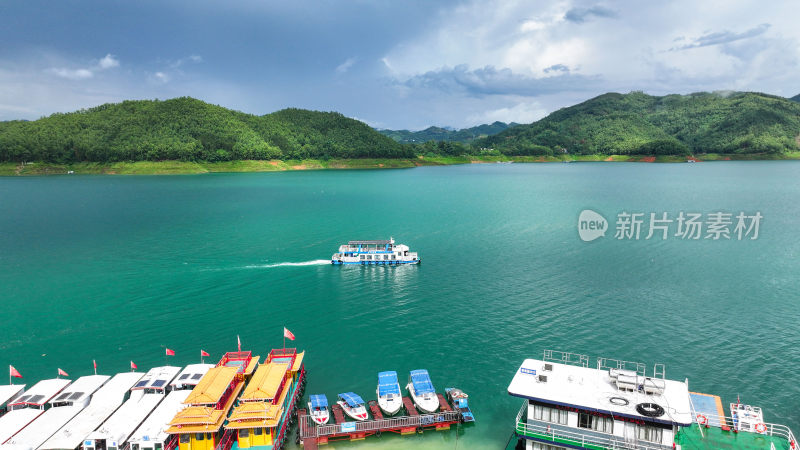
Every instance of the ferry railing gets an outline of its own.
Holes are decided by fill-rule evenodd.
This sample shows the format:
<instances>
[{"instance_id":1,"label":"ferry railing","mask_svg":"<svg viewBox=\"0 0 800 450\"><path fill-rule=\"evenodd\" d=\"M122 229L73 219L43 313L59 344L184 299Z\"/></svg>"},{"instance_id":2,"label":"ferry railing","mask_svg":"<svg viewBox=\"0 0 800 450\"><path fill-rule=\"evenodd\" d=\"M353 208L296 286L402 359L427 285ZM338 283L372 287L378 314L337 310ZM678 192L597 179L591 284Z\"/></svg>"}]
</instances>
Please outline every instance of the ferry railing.
<instances>
[{"instance_id":1,"label":"ferry railing","mask_svg":"<svg viewBox=\"0 0 800 450\"><path fill-rule=\"evenodd\" d=\"M320 437L353 433L368 432L373 432L381 430L417 427L432 426L440 423L457 422L460 420L460 413L456 411L448 411L431 414L426 414L415 416L404 416L385 419L370 420L359 422L348 422L350 428L343 428L341 424L318 425L314 426L309 422L311 419L309 415L302 418L307 422L301 428L301 438L314 437Z\"/></svg>"},{"instance_id":2,"label":"ferry railing","mask_svg":"<svg viewBox=\"0 0 800 450\"><path fill-rule=\"evenodd\" d=\"M548 349L549 350L544 350L543 361L562 363L562 364L586 367L589 367L589 356L584 354L574 353Z\"/></svg>"},{"instance_id":3,"label":"ferry railing","mask_svg":"<svg viewBox=\"0 0 800 450\"><path fill-rule=\"evenodd\" d=\"M702 434L702 428L706 426L720 428L724 426L734 429L736 424L733 417L702 412L697 414L694 410L693 422L699 426ZM763 422L764 431L756 434L765 435L785 440L790 444L790 448L797 448L798 441L790 428L786 425ZM743 430L739 432L753 432Z\"/></svg>"},{"instance_id":4,"label":"ferry railing","mask_svg":"<svg viewBox=\"0 0 800 450\"><path fill-rule=\"evenodd\" d=\"M517 416L515 430L517 435L536 439L543 442L551 442L557 446L565 445L576 447L599 447L609 449L661 450L673 448L672 443L668 445L637 440L633 441L627 440L623 437L614 436L604 437L593 434L587 434L576 431L571 431L560 428L552 427L545 422L537 423L529 423L527 420L528 402L524 401Z\"/></svg>"}]
</instances>

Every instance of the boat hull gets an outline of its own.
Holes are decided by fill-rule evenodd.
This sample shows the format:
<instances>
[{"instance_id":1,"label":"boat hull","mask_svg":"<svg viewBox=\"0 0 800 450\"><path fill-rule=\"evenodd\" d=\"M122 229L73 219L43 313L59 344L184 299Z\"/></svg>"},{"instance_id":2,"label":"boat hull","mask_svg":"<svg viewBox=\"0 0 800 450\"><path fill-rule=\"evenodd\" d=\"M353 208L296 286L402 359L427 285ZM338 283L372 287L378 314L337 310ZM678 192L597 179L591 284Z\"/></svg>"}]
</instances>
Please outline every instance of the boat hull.
<instances>
[{"instance_id":1,"label":"boat hull","mask_svg":"<svg viewBox=\"0 0 800 450\"><path fill-rule=\"evenodd\" d=\"M355 261L331 260L331 265L376 265L387 266L410 265L416 265L421 263L421 259L411 261Z\"/></svg>"},{"instance_id":2,"label":"boat hull","mask_svg":"<svg viewBox=\"0 0 800 450\"><path fill-rule=\"evenodd\" d=\"M328 423L330 416L327 410L323 411L325 412L319 411L320 412L315 411L310 402L308 402L309 414L314 422L320 425L323 425Z\"/></svg>"},{"instance_id":3,"label":"boat hull","mask_svg":"<svg viewBox=\"0 0 800 450\"><path fill-rule=\"evenodd\" d=\"M415 391L412 383L409 383L407 387L409 393L416 408L422 412L427 413L434 413L440 408L438 397L434 395L427 397L422 396L418 396Z\"/></svg>"},{"instance_id":4,"label":"boat hull","mask_svg":"<svg viewBox=\"0 0 800 450\"><path fill-rule=\"evenodd\" d=\"M378 404L382 412L387 415L392 416L398 413L402 406L402 400L392 401L387 401L386 399L378 397ZM399 400L402 397L398 397Z\"/></svg>"},{"instance_id":5,"label":"boat hull","mask_svg":"<svg viewBox=\"0 0 800 450\"><path fill-rule=\"evenodd\" d=\"M356 408L350 408L346 403L342 401L338 401L337 404L342 407L343 412L348 416L353 419L359 421L364 421L368 419L368 415L363 404Z\"/></svg>"}]
</instances>

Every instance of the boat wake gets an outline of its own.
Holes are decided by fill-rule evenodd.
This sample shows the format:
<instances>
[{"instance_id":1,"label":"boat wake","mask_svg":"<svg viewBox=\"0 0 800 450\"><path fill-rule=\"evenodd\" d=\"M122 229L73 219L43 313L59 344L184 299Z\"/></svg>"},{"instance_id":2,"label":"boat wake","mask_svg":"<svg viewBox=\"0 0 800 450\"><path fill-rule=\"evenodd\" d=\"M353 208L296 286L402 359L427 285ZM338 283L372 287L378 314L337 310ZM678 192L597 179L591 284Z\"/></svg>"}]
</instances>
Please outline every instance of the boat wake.
<instances>
[{"instance_id":1,"label":"boat wake","mask_svg":"<svg viewBox=\"0 0 800 450\"><path fill-rule=\"evenodd\" d=\"M311 260L313 261L297 262L287 262L267 264L248 265L244 268L251 269L260 269L280 267L288 267L307 266L326 265L330 265L330 260Z\"/></svg>"}]
</instances>

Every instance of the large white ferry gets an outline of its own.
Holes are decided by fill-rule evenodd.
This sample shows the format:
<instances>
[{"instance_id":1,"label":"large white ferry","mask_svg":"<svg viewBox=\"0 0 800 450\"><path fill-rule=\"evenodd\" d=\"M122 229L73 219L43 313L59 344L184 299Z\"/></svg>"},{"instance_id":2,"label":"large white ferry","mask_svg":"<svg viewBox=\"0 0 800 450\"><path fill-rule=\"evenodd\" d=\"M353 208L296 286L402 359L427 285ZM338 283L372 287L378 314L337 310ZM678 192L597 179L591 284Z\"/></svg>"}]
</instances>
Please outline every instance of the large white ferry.
<instances>
[{"instance_id":1,"label":"large white ferry","mask_svg":"<svg viewBox=\"0 0 800 450\"><path fill-rule=\"evenodd\" d=\"M517 371L508 387L508 394L523 399L522 407L517 415L514 434L506 448L510 450L603 449L677 450L736 449L768 449L793 450L797 448L796 438L787 426L765 422L760 409L738 403L731 405L732 418L726 416L719 396L689 391L688 381L666 380L664 364L656 364L649 374L644 364L607 358L593 358L580 354L546 350L542 359L526 359Z\"/></svg>"},{"instance_id":2,"label":"large white ferry","mask_svg":"<svg viewBox=\"0 0 800 450\"><path fill-rule=\"evenodd\" d=\"M338 252L332 255L331 264L338 265L350 265L354 264L367 265L392 265L419 264L421 260L416 252L410 252L408 246L401 244L395 244L393 237L388 240L359 240L349 241L348 244L340 246Z\"/></svg>"}]
</instances>

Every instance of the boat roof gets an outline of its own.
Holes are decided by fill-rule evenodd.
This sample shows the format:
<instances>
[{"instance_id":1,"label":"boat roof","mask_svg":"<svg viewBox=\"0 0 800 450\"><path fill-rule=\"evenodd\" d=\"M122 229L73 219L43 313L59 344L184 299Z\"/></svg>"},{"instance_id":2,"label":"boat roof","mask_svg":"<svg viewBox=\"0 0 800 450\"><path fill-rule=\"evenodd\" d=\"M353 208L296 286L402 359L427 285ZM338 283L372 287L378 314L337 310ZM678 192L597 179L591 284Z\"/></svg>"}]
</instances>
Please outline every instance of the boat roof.
<instances>
[{"instance_id":1,"label":"boat roof","mask_svg":"<svg viewBox=\"0 0 800 450\"><path fill-rule=\"evenodd\" d=\"M81 377L64 389L60 394L56 396L50 401L51 405L64 403L75 404L81 404L96 391L108 381L112 377L105 375L90 375Z\"/></svg>"},{"instance_id":2,"label":"boat roof","mask_svg":"<svg viewBox=\"0 0 800 450\"><path fill-rule=\"evenodd\" d=\"M24 389L26 385L24 383L19 385L4 385L0 386L0 410L4 407L7 402L13 398L20 396Z\"/></svg>"},{"instance_id":3,"label":"boat roof","mask_svg":"<svg viewBox=\"0 0 800 450\"><path fill-rule=\"evenodd\" d=\"M42 406L63 390L66 386L70 384L71 380L58 378L40 381L16 398L8 403L8 406L20 405L35 406Z\"/></svg>"},{"instance_id":4,"label":"boat roof","mask_svg":"<svg viewBox=\"0 0 800 450\"><path fill-rule=\"evenodd\" d=\"M277 427L282 416L283 407L269 402L247 402L239 405L228 418L228 422L225 426L226 429L238 429L263 427L268 428Z\"/></svg>"},{"instance_id":5,"label":"boat roof","mask_svg":"<svg viewBox=\"0 0 800 450\"><path fill-rule=\"evenodd\" d=\"M379 379L378 392L378 396L383 396L389 394L400 394L400 390L398 380L398 376L396 371L385 371L378 374Z\"/></svg>"},{"instance_id":6,"label":"boat roof","mask_svg":"<svg viewBox=\"0 0 800 450\"><path fill-rule=\"evenodd\" d=\"M135 384L132 390L151 389L159 390L163 391L181 370L181 367L169 366L162 366L150 369L142 378L140 381Z\"/></svg>"},{"instance_id":7,"label":"boat roof","mask_svg":"<svg viewBox=\"0 0 800 450\"><path fill-rule=\"evenodd\" d=\"M169 393L164 399L131 436L128 442L153 441L162 443L170 436L165 432L168 427L168 423L181 409L185 408L184 401L191 391L187 390L177 390Z\"/></svg>"},{"instance_id":8,"label":"boat roof","mask_svg":"<svg viewBox=\"0 0 800 450\"><path fill-rule=\"evenodd\" d=\"M297 354L296 354L294 362L291 368L291 372L298 372L301 368L303 363L304 357L305 352L304 351Z\"/></svg>"},{"instance_id":9,"label":"boat roof","mask_svg":"<svg viewBox=\"0 0 800 450\"><path fill-rule=\"evenodd\" d=\"M85 439L106 439L121 445L136 429L144 420L158 405L165 396L161 393L145 393L141 390L131 392L131 397L121 406L96 430L88 435ZM111 446L108 442L106 446Z\"/></svg>"},{"instance_id":10,"label":"boat roof","mask_svg":"<svg viewBox=\"0 0 800 450\"><path fill-rule=\"evenodd\" d=\"M389 240L350 240L352 241L348 241L348 245L386 245L391 243L391 241Z\"/></svg>"},{"instance_id":11,"label":"boat roof","mask_svg":"<svg viewBox=\"0 0 800 450\"><path fill-rule=\"evenodd\" d=\"M252 352L248 351L241 351L237 352L229 352L225 353L217 365L217 367L233 367L237 368L238 372L245 375L249 375L252 374L259 362L260 356L252 356Z\"/></svg>"},{"instance_id":12,"label":"boat roof","mask_svg":"<svg viewBox=\"0 0 800 450\"><path fill-rule=\"evenodd\" d=\"M345 393L340 393L339 398L346 402L350 407L355 407L359 405L364 405L364 400L360 396L352 392L347 392Z\"/></svg>"},{"instance_id":13,"label":"boat roof","mask_svg":"<svg viewBox=\"0 0 800 450\"><path fill-rule=\"evenodd\" d=\"M526 359L517 371L508 387L508 393L513 396L555 405L571 407L612 415L665 424L691 425L693 419L689 399L688 384L679 381L656 379L665 382L662 394L646 394L637 391L631 392L618 389L608 370L552 362L533 359ZM659 418L643 416L637 412L636 406L641 403L655 403L665 408L665 414ZM546 376L546 381L540 381L540 375ZM546 363L552 370L543 370Z\"/></svg>"},{"instance_id":14,"label":"boat roof","mask_svg":"<svg viewBox=\"0 0 800 450\"><path fill-rule=\"evenodd\" d=\"M260 366L255 373L245 389L240 399L242 401L273 400L277 394L285 378L289 365L288 363L278 363L270 362Z\"/></svg>"},{"instance_id":15,"label":"boat roof","mask_svg":"<svg viewBox=\"0 0 800 450\"><path fill-rule=\"evenodd\" d=\"M15 435L2 446L0 448L5 448L10 445L13 446L18 446L30 449L37 448L41 445L68 422L84 408L82 403L78 405L73 405L54 407L47 410L33 422Z\"/></svg>"},{"instance_id":16,"label":"boat roof","mask_svg":"<svg viewBox=\"0 0 800 450\"><path fill-rule=\"evenodd\" d=\"M118 409L122 403L126 394L144 374L140 372L126 372L116 374L93 395L89 405L74 417L43 444L39 449L74 449L81 445L83 438L96 429Z\"/></svg>"},{"instance_id":17,"label":"boat roof","mask_svg":"<svg viewBox=\"0 0 800 450\"><path fill-rule=\"evenodd\" d=\"M182 385L190 385L194 386L198 384L200 380L214 365L212 364L193 364L185 367L173 380L170 384L170 386L174 387Z\"/></svg>"},{"instance_id":18,"label":"boat roof","mask_svg":"<svg viewBox=\"0 0 800 450\"><path fill-rule=\"evenodd\" d=\"M16 434L33 421L45 411L37 408L23 408L21 409L11 411L0 417L0 443L4 442Z\"/></svg>"},{"instance_id":19,"label":"boat roof","mask_svg":"<svg viewBox=\"0 0 800 450\"><path fill-rule=\"evenodd\" d=\"M310 397L310 401L312 408L324 408L328 407L328 403L327 399L325 395L311 395Z\"/></svg>"},{"instance_id":20,"label":"boat roof","mask_svg":"<svg viewBox=\"0 0 800 450\"><path fill-rule=\"evenodd\" d=\"M239 371L239 367L214 367L209 370L201 379L184 402L185 404L200 405L215 404L219 401L234 379Z\"/></svg>"},{"instance_id":21,"label":"boat roof","mask_svg":"<svg viewBox=\"0 0 800 450\"><path fill-rule=\"evenodd\" d=\"M434 393L435 390L429 376L428 371L424 369L418 370L412 370L410 373L411 379L414 389L417 394Z\"/></svg>"}]
</instances>

